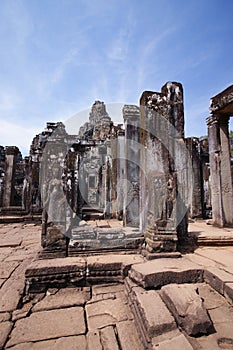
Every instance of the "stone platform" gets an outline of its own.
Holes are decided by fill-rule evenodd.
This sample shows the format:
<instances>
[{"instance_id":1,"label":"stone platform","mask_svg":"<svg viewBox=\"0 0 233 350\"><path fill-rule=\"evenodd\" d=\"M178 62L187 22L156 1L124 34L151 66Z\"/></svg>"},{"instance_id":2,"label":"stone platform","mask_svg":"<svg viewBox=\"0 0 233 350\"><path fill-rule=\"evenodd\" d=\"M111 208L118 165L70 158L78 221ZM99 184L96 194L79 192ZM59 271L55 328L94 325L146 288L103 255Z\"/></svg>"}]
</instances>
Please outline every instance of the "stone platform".
<instances>
[{"instance_id":1,"label":"stone platform","mask_svg":"<svg viewBox=\"0 0 233 350\"><path fill-rule=\"evenodd\" d=\"M217 247L198 247L194 253L184 254L178 259L170 259L166 258L149 261L139 254L114 254L86 257L75 257L60 259L34 260L40 247L41 225L17 223L0 226L0 348L17 350L28 349L72 349L101 350L114 349L118 350L169 349L231 349L232 344L233 314L233 247L229 246ZM188 335L183 326L178 325L179 317L174 315L172 310L163 298L161 292L167 286L172 289L168 294L172 296L178 285L185 292L186 300L190 294L194 301L203 299L203 307L207 310L213 325L213 331L201 334L197 337ZM199 292L196 297L189 291L190 287ZM170 296L175 306L179 305L179 301ZM182 311L182 306L176 309Z\"/></svg>"}]
</instances>

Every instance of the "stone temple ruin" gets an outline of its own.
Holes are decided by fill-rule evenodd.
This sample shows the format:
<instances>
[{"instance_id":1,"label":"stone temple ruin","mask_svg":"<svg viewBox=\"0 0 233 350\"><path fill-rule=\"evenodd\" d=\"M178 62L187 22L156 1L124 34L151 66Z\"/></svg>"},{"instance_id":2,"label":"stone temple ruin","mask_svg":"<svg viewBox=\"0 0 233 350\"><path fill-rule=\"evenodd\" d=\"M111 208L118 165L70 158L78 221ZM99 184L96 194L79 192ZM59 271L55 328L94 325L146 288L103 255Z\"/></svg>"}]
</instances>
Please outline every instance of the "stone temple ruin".
<instances>
[{"instance_id":1,"label":"stone temple ruin","mask_svg":"<svg viewBox=\"0 0 233 350\"><path fill-rule=\"evenodd\" d=\"M142 249L145 255L163 252L175 252L178 246L187 242L188 217L212 218L212 223L220 226L233 225L231 160L229 150L228 125L229 117L232 113L232 86L211 100L211 115L207 120L209 138L185 138L184 131L183 89L181 83L169 83L163 86L160 93L144 91L140 99L140 107L125 104L122 111L124 124L114 125L103 102L97 101L93 104L88 121L73 135L68 135L62 123L47 123L47 128L33 139L29 156L23 159L17 147L1 147L1 184L0 201L2 214L38 215L42 214L42 240L43 254L61 256L74 255L85 251L105 248L112 249ZM98 227L80 226L80 220L106 218L115 218L124 222L122 228L117 230Z\"/></svg>"},{"instance_id":2,"label":"stone temple ruin","mask_svg":"<svg viewBox=\"0 0 233 350\"><path fill-rule=\"evenodd\" d=\"M211 333L213 326L207 313L203 308L192 284L207 281L214 284L215 277L193 266L183 265L180 252L191 251L197 242L188 234L188 221L196 218L209 219L209 223L221 227L233 227L232 159L230 154L228 122L233 113L233 85L211 99L210 115L207 119L208 137L197 138L184 136L183 86L176 82L168 82L162 87L161 92L143 91L138 105L123 105L123 123L116 125L111 119L103 102L97 101L92 106L88 121L72 134L68 134L63 123L47 123L46 129L33 138L29 155L23 159L18 148L14 146L0 147L0 206L2 222L41 220L41 248L35 261L26 271L27 293L39 293L51 287L82 286L99 283L125 282L125 290L135 318L144 349L152 349L150 330L150 325L145 329L140 304L148 297L151 301L159 297L153 289L162 287L161 296L178 323L190 335ZM181 302L177 295L184 293L185 303L190 298L197 303L202 322L187 311L183 319L170 300L175 288L169 289L172 283L183 284L175 291L177 306ZM171 264L171 271L164 272L163 259L170 259L177 262ZM172 332L176 326L171 318L168 328ZM150 265L150 260L159 259L158 264ZM153 270L151 274L146 273L147 267ZM110 255L109 261L101 260ZM131 262L126 261L126 255Z\"/></svg>"}]
</instances>

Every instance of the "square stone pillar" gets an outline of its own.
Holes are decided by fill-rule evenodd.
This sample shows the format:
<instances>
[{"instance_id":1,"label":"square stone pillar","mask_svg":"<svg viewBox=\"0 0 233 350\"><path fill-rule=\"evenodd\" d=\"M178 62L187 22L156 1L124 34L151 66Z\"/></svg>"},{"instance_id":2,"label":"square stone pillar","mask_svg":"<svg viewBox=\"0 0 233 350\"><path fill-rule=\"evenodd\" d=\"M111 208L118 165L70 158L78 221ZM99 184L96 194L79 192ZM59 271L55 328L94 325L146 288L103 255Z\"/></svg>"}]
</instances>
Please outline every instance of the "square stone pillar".
<instances>
[{"instance_id":1,"label":"square stone pillar","mask_svg":"<svg viewBox=\"0 0 233 350\"><path fill-rule=\"evenodd\" d=\"M125 130L120 129L117 133L117 216L118 220L123 220L123 216L124 208L123 210L124 205L125 185L126 170L125 167Z\"/></svg>"},{"instance_id":2,"label":"square stone pillar","mask_svg":"<svg viewBox=\"0 0 233 350\"><path fill-rule=\"evenodd\" d=\"M5 171L4 183L3 196L3 207L9 207L13 205L14 193L14 182L15 172L16 158L19 153L19 149L17 147L13 146L7 146L6 149Z\"/></svg>"},{"instance_id":3,"label":"square stone pillar","mask_svg":"<svg viewBox=\"0 0 233 350\"><path fill-rule=\"evenodd\" d=\"M219 117L215 116L211 116L206 120L208 128L209 147L210 163L211 187L212 216L212 224L222 227L226 225L233 226L233 215L232 192L232 182L231 169L230 156L229 139L228 126L229 116L223 116Z\"/></svg>"},{"instance_id":4,"label":"square stone pillar","mask_svg":"<svg viewBox=\"0 0 233 350\"><path fill-rule=\"evenodd\" d=\"M126 178L126 188L124 200L124 222L126 226L139 227L139 197L140 187L139 183L140 173L140 112L139 107L132 105L125 105L123 108L123 115L125 126L125 156Z\"/></svg>"},{"instance_id":5,"label":"square stone pillar","mask_svg":"<svg viewBox=\"0 0 233 350\"><path fill-rule=\"evenodd\" d=\"M222 205L224 221L224 225L229 226L233 226L233 194L232 187L231 164L230 150L229 141L229 116L222 116L219 121L220 127L221 154L221 161L220 165L222 194Z\"/></svg>"},{"instance_id":6,"label":"square stone pillar","mask_svg":"<svg viewBox=\"0 0 233 350\"><path fill-rule=\"evenodd\" d=\"M140 163L141 171L140 182L142 195L141 194L140 210L144 210L141 216L140 226L145 234L146 248L149 253L170 252L176 251L178 239L183 240L187 237L187 184L188 152L184 140L183 88L181 84L174 82L169 82L162 87L161 92L155 92L145 91L142 95L140 101L141 118L140 127L141 159Z\"/></svg>"}]
</instances>

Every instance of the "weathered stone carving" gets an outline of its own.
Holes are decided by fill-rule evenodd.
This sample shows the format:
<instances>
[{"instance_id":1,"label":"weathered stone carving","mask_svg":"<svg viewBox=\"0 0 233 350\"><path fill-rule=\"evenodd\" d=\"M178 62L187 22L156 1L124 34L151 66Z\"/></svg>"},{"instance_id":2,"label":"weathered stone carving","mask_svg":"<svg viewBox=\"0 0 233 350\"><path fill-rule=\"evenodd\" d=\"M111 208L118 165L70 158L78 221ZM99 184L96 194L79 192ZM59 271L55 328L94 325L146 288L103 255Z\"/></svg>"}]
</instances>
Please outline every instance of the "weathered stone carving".
<instances>
[{"instance_id":1,"label":"weathered stone carving","mask_svg":"<svg viewBox=\"0 0 233 350\"><path fill-rule=\"evenodd\" d=\"M233 190L232 185L231 162L229 143L229 129L228 131L229 116L233 114L233 86L231 86L211 99L210 111L214 114L206 120L208 128L209 151L210 161L211 190L212 212L213 215L212 220L213 224L220 226L233 225Z\"/></svg>"},{"instance_id":2,"label":"weathered stone carving","mask_svg":"<svg viewBox=\"0 0 233 350\"><path fill-rule=\"evenodd\" d=\"M146 239L147 249L149 252L170 251L175 251L178 237L183 240L187 233L187 194L184 187L187 186L187 152L184 142L183 90L180 83L169 83L161 88L161 93L147 91L143 93L140 100L141 110L141 123L140 121L141 135L140 139L141 145L141 208L146 208L141 215L141 229L146 231Z\"/></svg>"}]
</instances>

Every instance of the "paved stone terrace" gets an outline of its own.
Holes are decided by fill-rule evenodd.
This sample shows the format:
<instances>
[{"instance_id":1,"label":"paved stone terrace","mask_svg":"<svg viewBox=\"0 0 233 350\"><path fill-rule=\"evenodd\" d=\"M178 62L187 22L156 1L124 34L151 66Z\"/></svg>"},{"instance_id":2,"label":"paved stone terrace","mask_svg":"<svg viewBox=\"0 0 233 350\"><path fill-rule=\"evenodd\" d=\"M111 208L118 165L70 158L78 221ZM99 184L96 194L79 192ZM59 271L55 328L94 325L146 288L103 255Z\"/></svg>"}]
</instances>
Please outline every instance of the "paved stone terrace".
<instances>
[{"instance_id":1,"label":"paved stone terrace","mask_svg":"<svg viewBox=\"0 0 233 350\"><path fill-rule=\"evenodd\" d=\"M147 348L143 346L137 331L135 319L125 295L124 284L119 283L70 288L50 288L44 293L38 293L32 300L25 295L25 271L31 263L40 249L40 242L41 226L35 224L17 223L0 224L0 349L27 350L51 349L110 350L142 350ZM192 349L196 350L200 349L213 350L225 348L232 349L233 310L232 304L233 296L233 246L217 247L210 247L206 246L197 248L194 254L185 254L182 258L187 266L194 264L196 268L205 269L205 279L209 284L198 281L196 285L214 324L216 332L207 336L195 337L190 337L180 331L173 320L169 321L172 328L163 335L163 325L159 319L159 333L151 333L151 349ZM162 259L147 262L140 256L135 257L137 264L133 264L132 271L141 270L145 267L146 274L151 275L162 266ZM189 225L191 231L209 234L216 229L200 222ZM159 298L154 296L144 312L145 322L150 322L152 302ZM150 290L149 295L155 293L159 295L159 291ZM172 264L176 265L176 259L171 259ZM153 308L159 307L161 300ZM157 328L153 324L152 331ZM106 256L107 261L112 257Z\"/></svg>"}]
</instances>

